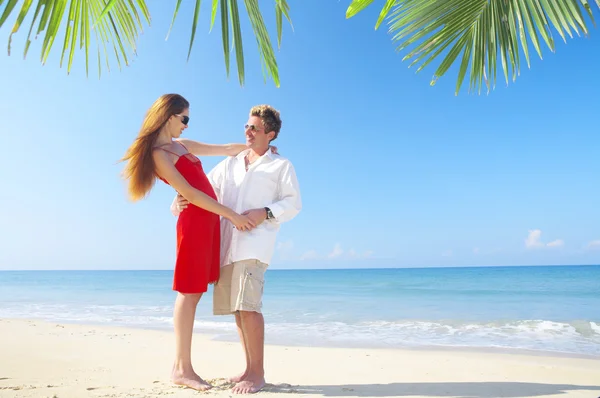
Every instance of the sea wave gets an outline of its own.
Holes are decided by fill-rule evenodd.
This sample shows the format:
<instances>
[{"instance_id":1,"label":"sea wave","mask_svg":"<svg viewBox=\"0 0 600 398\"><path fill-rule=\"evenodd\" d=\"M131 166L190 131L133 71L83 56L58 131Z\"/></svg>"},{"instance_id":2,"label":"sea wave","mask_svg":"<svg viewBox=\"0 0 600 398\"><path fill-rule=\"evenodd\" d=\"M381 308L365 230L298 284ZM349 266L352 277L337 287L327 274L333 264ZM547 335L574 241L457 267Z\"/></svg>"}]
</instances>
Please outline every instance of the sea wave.
<instances>
[{"instance_id":1,"label":"sea wave","mask_svg":"<svg viewBox=\"0 0 600 398\"><path fill-rule=\"evenodd\" d=\"M331 346L344 347L377 347L396 348L419 347L458 347L520 349L600 356L600 323L595 320L576 320L565 322L546 320L496 320L492 322L473 322L461 320L411 320L358 322L324 321L315 316L315 322L306 322L304 317L301 322L280 321L270 323L267 315L266 337L268 343L279 344ZM44 304L36 303L0 309L0 318L35 318L51 321L90 324L105 324L145 328L172 329L172 306L100 305L77 306L62 304ZM235 340L237 336L235 325L230 317L216 317L199 315L195 323L196 331L209 334L221 340Z\"/></svg>"},{"instance_id":2,"label":"sea wave","mask_svg":"<svg viewBox=\"0 0 600 398\"><path fill-rule=\"evenodd\" d=\"M392 347L396 348L425 346L520 349L600 356L600 329L596 323L589 321L558 322L545 320L507 320L491 322L467 322L455 320L437 321L425 321L406 320L394 322L365 322L353 324L334 322L307 324L272 324L267 326L267 331L274 342L307 345L315 344L333 346Z\"/></svg>"}]
</instances>

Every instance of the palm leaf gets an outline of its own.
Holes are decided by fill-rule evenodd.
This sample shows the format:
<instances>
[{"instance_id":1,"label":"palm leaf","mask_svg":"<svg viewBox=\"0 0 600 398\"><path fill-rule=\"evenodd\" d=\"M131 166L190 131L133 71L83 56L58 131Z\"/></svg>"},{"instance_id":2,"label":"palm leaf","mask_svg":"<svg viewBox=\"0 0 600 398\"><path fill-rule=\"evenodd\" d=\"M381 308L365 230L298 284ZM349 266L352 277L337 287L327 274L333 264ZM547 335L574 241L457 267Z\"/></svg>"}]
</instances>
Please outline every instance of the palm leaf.
<instances>
[{"instance_id":1,"label":"palm leaf","mask_svg":"<svg viewBox=\"0 0 600 398\"><path fill-rule=\"evenodd\" d=\"M201 2L201 0L196 0L195 8L194 12L192 28L192 32L190 40L190 42L187 59L189 60L197 28L198 20L200 12Z\"/></svg>"},{"instance_id":2,"label":"palm leaf","mask_svg":"<svg viewBox=\"0 0 600 398\"><path fill-rule=\"evenodd\" d=\"M102 72L103 61L105 61L107 70L111 71L109 59L114 57L119 67L129 64L131 57L136 54L137 41L145 23L150 24L151 18L145 0L0 0L0 29L13 13L18 13L8 39L8 52L10 56L13 39L21 27L25 19L32 16L23 54L25 58L30 48L32 35L35 29L34 37L42 36L41 55L42 64L46 63L57 38L62 42L62 49L60 53L60 67L66 64L67 74L71 71L74 61L77 47L85 53L86 76L89 72L90 45L97 45L99 77ZM220 4L223 47L227 76L229 76L230 58L230 48L235 50L239 81L243 86L245 77L243 42L238 0L212 0L210 19L210 29L212 30ZM264 73L272 78L276 86L280 86L278 67L272 44L258 4L258 0L244 0L249 19L258 44L260 58ZM275 7L278 47L281 43L283 16L291 23L288 0L275 0ZM188 61L195 41L200 12L201 0L196 0L192 24L191 36L188 51ZM175 10L167 36L167 40L172 29L183 0L175 0Z\"/></svg>"},{"instance_id":3,"label":"palm leaf","mask_svg":"<svg viewBox=\"0 0 600 398\"><path fill-rule=\"evenodd\" d=\"M281 46L282 28L282 21L284 15L291 26L293 31L293 25L289 13L289 6L286 0L276 0L276 20L277 32L278 48L282 47Z\"/></svg>"},{"instance_id":4,"label":"palm leaf","mask_svg":"<svg viewBox=\"0 0 600 398\"><path fill-rule=\"evenodd\" d=\"M346 18L350 18L357 14L358 13L363 10L373 2L373 0L353 0L349 7L348 8L346 14Z\"/></svg>"},{"instance_id":5,"label":"palm leaf","mask_svg":"<svg viewBox=\"0 0 600 398\"><path fill-rule=\"evenodd\" d=\"M32 0L25 0L25 1L18 15L17 20L14 25L10 35L9 34L8 47L8 53L10 56L11 47L12 35L18 31L24 19L27 14L32 3ZM6 9L1 18L0 23L0 27L12 9L16 5L16 1L13 1L12 7L9 5L7 5L7 11L9 6L11 9L7 13Z\"/></svg>"},{"instance_id":6,"label":"palm leaf","mask_svg":"<svg viewBox=\"0 0 600 398\"><path fill-rule=\"evenodd\" d=\"M230 67L230 58L229 35L229 6L227 0L221 0L221 14L222 36L222 41L224 54L224 58L226 66L226 71L227 77L229 77Z\"/></svg>"},{"instance_id":7,"label":"palm leaf","mask_svg":"<svg viewBox=\"0 0 600 398\"><path fill-rule=\"evenodd\" d=\"M432 86L448 71L462 53L458 74L456 93L458 95L470 66L469 90L480 93L484 84L488 92L495 87L497 70L501 66L506 84L511 80L515 81L520 72L521 58L525 58L528 68L530 64L529 42L533 46L541 59L542 55L540 36L551 51L555 52L555 43L552 35L554 31L565 41L570 37L589 33L585 15L595 24L593 11L588 0L386 0L376 26L387 16L390 31L399 51L409 50L403 60L412 59L411 66L419 63L418 72L435 61L438 65L431 81ZM373 2L368 0L353 0L347 11L348 18L355 15ZM596 5L600 8L600 0L595 0Z\"/></svg>"},{"instance_id":8,"label":"palm leaf","mask_svg":"<svg viewBox=\"0 0 600 398\"><path fill-rule=\"evenodd\" d=\"M216 17L219 1L220 0L213 0L212 5L211 20L209 32L211 32L214 25L214 24Z\"/></svg>"},{"instance_id":9,"label":"palm leaf","mask_svg":"<svg viewBox=\"0 0 600 398\"><path fill-rule=\"evenodd\" d=\"M243 49L243 44L239 14L239 12L237 0L227 0L229 3L229 7L231 14L231 19L233 34L233 47L235 50L238 73L238 77L240 85L244 86L245 75L245 71Z\"/></svg>"},{"instance_id":10,"label":"palm leaf","mask_svg":"<svg viewBox=\"0 0 600 398\"><path fill-rule=\"evenodd\" d=\"M265 79L266 80L266 73L272 78L276 86L279 87L280 83L277 64L275 55L268 32L258 5L258 0L245 0L245 4L255 36L256 37L263 66L266 70Z\"/></svg>"},{"instance_id":11,"label":"palm leaf","mask_svg":"<svg viewBox=\"0 0 600 398\"><path fill-rule=\"evenodd\" d=\"M229 77L230 67L231 48L235 51L235 55L240 85L244 85L245 79L245 70L243 38L238 0L212 0L210 18L210 27L208 31L212 31L216 18L217 11L220 3L221 21L221 31L226 72ZM261 63L263 67L264 75L272 78L276 86L280 86L278 67L274 50L257 0L244 0L247 12L258 46ZM278 45L281 45L282 27L282 22L284 15L291 26L291 20L287 0L275 0L275 9ZM188 52L188 61L192 50L196 34L201 1L196 0L191 37ZM172 28L178 13L181 0L177 0L169 34Z\"/></svg>"},{"instance_id":12,"label":"palm leaf","mask_svg":"<svg viewBox=\"0 0 600 398\"><path fill-rule=\"evenodd\" d=\"M117 62L121 65L122 60L127 65L131 55L135 55L138 37L143 28L141 14L146 23L150 23L150 15L144 0L24 0L9 37L8 51L9 56L14 35L18 32L25 18L33 11L31 22L25 43L24 56L25 58L30 48L32 32L36 29L35 37L43 33L40 57L43 65L46 63L57 38L62 37L62 49L60 53L60 66L66 63L67 73L70 73L75 58L76 48L84 49L86 68L86 76L89 72L89 47L94 44L90 34L91 28L94 32L100 58L100 44L105 48L104 55L108 67L109 63L108 52L106 46L112 46ZM4 1L0 0L0 29L15 10L18 0L10 0L4 6ZM99 73L101 73L99 57Z\"/></svg>"},{"instance_id":13,"label":"palm leaf","mask_svg":"<svg viewBox=\"0 0 600 398\"><path fill-rule=\"evenodd\" d=\"M387 16L393 6L396 2L396 0L387 0L379 16L374 29L378 29L380 25Z\"/></svg>"}]
</instances>

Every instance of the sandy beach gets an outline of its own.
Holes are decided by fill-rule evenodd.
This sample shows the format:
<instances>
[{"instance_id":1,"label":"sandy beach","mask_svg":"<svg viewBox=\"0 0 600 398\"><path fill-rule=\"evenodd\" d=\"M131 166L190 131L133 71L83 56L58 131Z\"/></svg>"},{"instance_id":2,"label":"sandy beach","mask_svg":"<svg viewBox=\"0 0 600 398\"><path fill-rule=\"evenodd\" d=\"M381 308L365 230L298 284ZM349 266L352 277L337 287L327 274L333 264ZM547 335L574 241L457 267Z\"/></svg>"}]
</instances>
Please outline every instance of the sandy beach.
<instances>
[{"instance_id":1,"label":"sandy beach","mask_svg":"<svg viewBox=\"0 0 600 398\"><path fill-rule=\"evenodd\" d=\"M266 346L266 371L268 386L256 396L275 397L293 396L310 397L472 397L596 397L600 396L600 361L594 359L448 350L339 349L334 348ZM1 398L24 397L73 398L90 397L189 397L201 395L220 397L231 397L230 384L223 379L240 371L244 360L238 343L212 341L206 336L194 336L193 358L197 372L215 386L211 391L204 393L173 386L168 379L172 359L173 333L162 331L51 323L33 320L0 319L0 394Z\"/></svg>"}]
</instances>

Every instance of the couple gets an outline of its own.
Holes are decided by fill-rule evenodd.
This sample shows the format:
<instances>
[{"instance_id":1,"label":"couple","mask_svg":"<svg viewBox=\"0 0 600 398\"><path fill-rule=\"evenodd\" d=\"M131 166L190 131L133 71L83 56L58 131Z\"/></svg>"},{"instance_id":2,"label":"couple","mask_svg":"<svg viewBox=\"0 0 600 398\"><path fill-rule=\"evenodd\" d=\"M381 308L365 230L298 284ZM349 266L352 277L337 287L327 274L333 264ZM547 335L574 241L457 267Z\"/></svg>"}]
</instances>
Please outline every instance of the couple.
<instances>
[{"instance_id":1,"label":"couple","mask_svg":"<svg viewBox=\"0 0 600 398\"><path fill-rule=\"evenodd\" d=\"M174 310L174 324L176 343L176 356L172 376L173 383L203 391L212 387L196 374L191 363L191 345L196 306L209 284L214 283L214 315L234 314L246 360L246 370L230 380L236 383L231 392L236 393L255 393L264 386L264 319L261 312L264 275L274 251L276 236L281 223L295 217L301 209L301 198L294 168L290 161L276 154L269 143L278 137L281 126L279 112L267 105L252 107L245 129L246 144L211 145L189 140L176 140L189 125L189 102L179 95L169 94L160 97L148 111L138 136L123 158L127 163L124 171L130 198L137 201L148 194L157 178L172 186L178 193L171 207L172 214L177 215L177 256L172 289L178 292ZM199 160L195 155L229 156L206 175Z\"/></svg>"}]
</instances>

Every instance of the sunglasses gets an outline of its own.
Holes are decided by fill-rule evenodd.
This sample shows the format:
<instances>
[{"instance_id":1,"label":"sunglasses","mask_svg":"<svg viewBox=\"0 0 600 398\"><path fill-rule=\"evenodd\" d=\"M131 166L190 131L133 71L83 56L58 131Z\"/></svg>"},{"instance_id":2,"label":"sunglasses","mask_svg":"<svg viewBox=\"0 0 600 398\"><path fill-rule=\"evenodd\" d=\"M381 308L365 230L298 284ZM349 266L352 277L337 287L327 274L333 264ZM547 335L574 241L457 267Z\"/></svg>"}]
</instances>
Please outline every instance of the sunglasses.
<instances>
[{"instance_id":1,"label":"sunglasses","mask_svg":"<svg viewBox=\"0 0 600 398\"><path fill-rule=\"evenodd\" d=\"M190 117L185 115L175 114L175 116L177 116L181 117L181 122L185 125L187 126L189 122L190 118Z\"/></svg>"},{"instance_id":2,"label":"sunglasses","mask_svg":"<svg viewBox=\"0 0 600 398\"><path fill-rule=\"evenodd\" d=\"M248 129L254 132L258 132L263 130L259 129L254 125L250 124L251 125L247 124L244 126L245 130L249 130Z\"/></svg>"}]
</instances>

